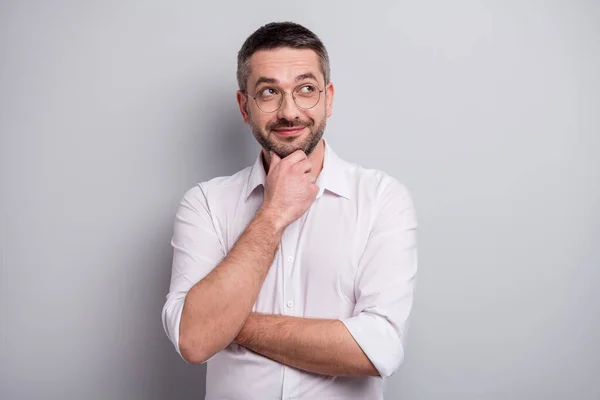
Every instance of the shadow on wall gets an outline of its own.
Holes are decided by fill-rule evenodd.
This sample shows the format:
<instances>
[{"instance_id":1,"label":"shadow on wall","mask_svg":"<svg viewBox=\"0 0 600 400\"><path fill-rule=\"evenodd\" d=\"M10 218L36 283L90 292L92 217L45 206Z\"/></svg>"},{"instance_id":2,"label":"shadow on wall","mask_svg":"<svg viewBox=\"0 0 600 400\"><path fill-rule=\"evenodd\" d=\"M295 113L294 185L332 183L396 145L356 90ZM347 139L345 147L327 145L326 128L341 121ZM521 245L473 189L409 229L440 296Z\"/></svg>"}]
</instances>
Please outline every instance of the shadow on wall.
<instances>
[{"instance_id":1,"label":"shadow on wall","mask_svg":"<svg viewBox=\"0 0 600 400\"><path fill-rule=\"evenodd\" d=\"M188 364L181 359L164 333L160 318L162 308L168 289L171 269L172 253L170 242L172 231L173 216L169 215L163 229L156 233L158 248L154 262L155 275L152 280L155 284L148 286L151 292L147 295L153 299L151 308L152 318L156 322L153 327L154 333L143 335L150 340L144 347L144 351L156 351L156 357L143 357L156 363L154 381L148 383L155 388L154 394L144 393L156 399L203 399L205 394L205 385L206 365L197 366ZM233 94L226 98L222 96L221 101L216 104L200 104L201 109L193 116L190 126L197 127L195 132L189 132L196 137L189 141L199 145L192 153L197 155L186 161L193 164L193 169L198 172L198 181L207 180L217 176L230 175L252 164L257 156L259 148L248 126L243 123ZM222 88L215 88L210 92L223 94Z\"/></svg>"}]
</instances>

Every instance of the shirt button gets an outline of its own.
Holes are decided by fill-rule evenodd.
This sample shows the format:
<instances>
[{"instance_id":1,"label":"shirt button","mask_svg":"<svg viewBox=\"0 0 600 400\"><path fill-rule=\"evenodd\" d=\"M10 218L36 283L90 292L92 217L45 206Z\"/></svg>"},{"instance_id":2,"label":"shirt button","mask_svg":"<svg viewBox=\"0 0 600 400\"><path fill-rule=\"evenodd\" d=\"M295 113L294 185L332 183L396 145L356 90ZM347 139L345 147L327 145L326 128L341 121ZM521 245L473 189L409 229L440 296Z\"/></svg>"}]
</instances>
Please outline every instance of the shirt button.
<instances>
[{"instance_id":1,"label":"shirt button","mask_svg":"<svg viewBox=\"0 0 600 400\"><path fill-rule=\"evenodd\" d=\"M288 256L287 261L291 263L292 262L294 261L294 257L290 256Z\"/></svg>"},{"instance_id":2,"label":"shirt button","mask_svg":"<svg viewBox=\"0 0 600 400\"><path fill-rule=\"evenodd\" d=\"M293 300L292 302L291 300L286 303L286 304L288 308L291 308L293 305Z\"/></svg>"}]
</instances>

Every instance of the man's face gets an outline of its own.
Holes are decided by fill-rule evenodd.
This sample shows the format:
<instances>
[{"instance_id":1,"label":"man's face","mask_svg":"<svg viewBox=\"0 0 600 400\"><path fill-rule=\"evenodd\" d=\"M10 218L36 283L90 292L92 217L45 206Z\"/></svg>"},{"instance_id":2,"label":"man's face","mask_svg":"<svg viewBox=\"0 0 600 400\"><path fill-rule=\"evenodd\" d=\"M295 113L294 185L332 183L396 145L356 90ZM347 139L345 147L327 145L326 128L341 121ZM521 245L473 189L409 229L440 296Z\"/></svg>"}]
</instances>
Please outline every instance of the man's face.
<instances>
[{"instance_id":1,"label":"man's face","mask_svg":"<svg viewBox=\"0 0 600 400\"><path fill-rule=\"evenodd\" d=\"M280 48L273 50L262 50L253 54L250 59L250 75L247 82L247 91L250 97L238 91L238 101L244 121L249 124L256 139L266 151L272 150L282 159L300 148L308 155L312 152L323 136L327 119L331 114L332 103L334 91L331 82L324 88L324 79L317 54L309 49ZM277 111L269 112L279 104L277 100L278 96L283 96L283 102ZM313 104L310 98L310 92L314 93L314 108L305 108ZM306 107L299 107L291 96L295 92L298 105ZM251 97L256 97L257 102ZM319 93L314 91L324 91Z\"/></svg>"}]
</instances>

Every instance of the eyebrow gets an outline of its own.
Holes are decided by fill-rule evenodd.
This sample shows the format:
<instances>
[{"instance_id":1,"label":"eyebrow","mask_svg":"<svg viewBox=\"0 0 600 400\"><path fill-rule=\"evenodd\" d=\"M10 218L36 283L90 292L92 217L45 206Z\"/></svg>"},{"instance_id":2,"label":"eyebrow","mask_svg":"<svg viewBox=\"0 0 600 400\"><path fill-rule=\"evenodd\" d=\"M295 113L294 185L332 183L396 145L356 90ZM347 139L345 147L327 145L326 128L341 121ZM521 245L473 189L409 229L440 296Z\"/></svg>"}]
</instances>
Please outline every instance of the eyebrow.
<instances>
[{"instance_id":1,"label":"eyebrow","mask_svg":"<svg viewBox=\"0 0 600 400\"><path fill-rule=\"evenodd\" d=\"M261 76L256 82L254 86L256 87L262 83L267 83L274 84L278 83L278 80L273 78L269 78L267 77Z\"/></svg>"},{"instance_id":2,"label":"eyebrow","mask_svg":"<svg viewBox=\"0 0 600 400\"><path fill-rule=\"evenodd\" d=\"M262 76L257 79L257 80L254 86L256 87L262 83L277 84L279 81L276 79ZM297 76L295 79L296 83L297 82L308 79L312 79L316 81L317 81L317 79L313 73L309 72Z\"/></svg>"},{"instance_id":3,"label":"eyebrow","mask_svg":"<svg viewBox=\"0 0 600 400\"><path fill-rule=\"evenodd\" d=\"M307 79L312 79L316 81L317 81L317 79L314 74L309 72L309 73L302 74L297 76L295 80L297 81L295 82L301 81Z\"/></svg>"}]
</instances>

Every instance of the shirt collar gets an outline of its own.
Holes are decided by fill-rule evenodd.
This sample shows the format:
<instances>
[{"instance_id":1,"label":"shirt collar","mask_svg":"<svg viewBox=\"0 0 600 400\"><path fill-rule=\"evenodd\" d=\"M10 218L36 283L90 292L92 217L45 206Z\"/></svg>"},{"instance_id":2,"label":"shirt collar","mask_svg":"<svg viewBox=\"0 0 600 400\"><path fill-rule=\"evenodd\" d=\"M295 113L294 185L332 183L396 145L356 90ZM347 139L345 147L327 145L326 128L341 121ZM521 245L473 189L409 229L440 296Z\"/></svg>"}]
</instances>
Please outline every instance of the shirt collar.
<instances>
[{"instance_id":1,"label":"shirt collar","mask_svg":"<svg viewBox=\"0 0 600 400\"><path fill-rule=\"evenodd\" d=\"M323 168L316 182L320 189L317 198L321 197L325 190L326 190L344 198L349 199L351 193L348 172L348 163L337 156L327 141L323 139L325 147ZM264 187L266 179L266 174L262 160L262 151L260 151L253 166L252 166L248 180L245 199L246 201L251 194L260 184Z\"/></svg>"}]
</instances>

